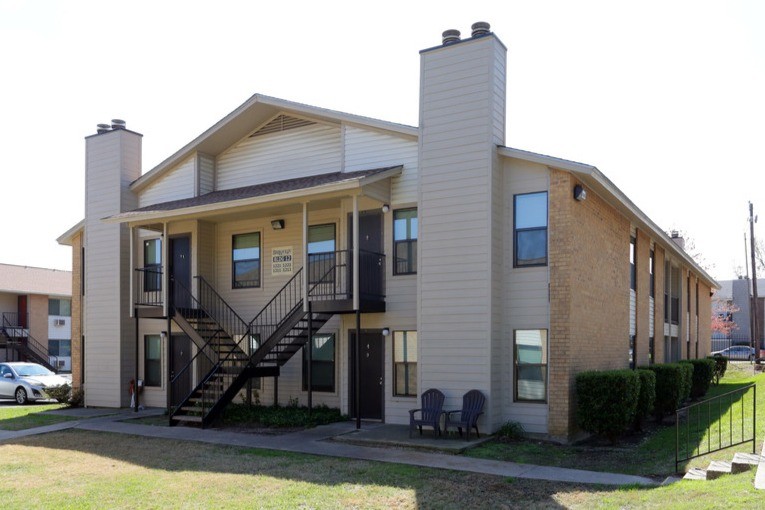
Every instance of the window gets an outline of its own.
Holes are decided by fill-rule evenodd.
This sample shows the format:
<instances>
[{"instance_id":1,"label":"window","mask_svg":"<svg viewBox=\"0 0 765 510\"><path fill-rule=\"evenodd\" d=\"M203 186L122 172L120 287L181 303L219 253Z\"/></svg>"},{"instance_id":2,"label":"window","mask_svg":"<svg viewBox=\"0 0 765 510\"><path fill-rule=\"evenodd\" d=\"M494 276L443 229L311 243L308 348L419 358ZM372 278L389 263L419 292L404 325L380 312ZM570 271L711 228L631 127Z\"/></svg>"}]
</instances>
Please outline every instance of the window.
<instances>
[{"instance_id":1,"label":"window","mask_svg":"<svg viewBox=\"0 0 765 510\"><path fill-rule=\"evenodd\" d=\"M260 232L246 233L232 236L232 288L242 288L259 287L261 274L260 267L261 258L260 255Z\"/></svg>"},{"instance_id":2,"label":"window","mask_svg":"<svg viewBox=\"0 0 765 510\"><path fill-rule=\"evenodd\" d=\"M161 239L144 240L144 291L150 292L153 291L160 291L162 278L161 271L162 250L161 243Z\"/></svg>"},{"instance_id":3,"label":"window","mask_svg":"<svg viewBox=\"0 0 765 510\"><path fill-rule=\"evenodd\" d=\"M636 290L636 238L631 236L630 241L630 279L630 289Z\"/></svg>"},{"instance_id":4,"label":"window","mask_svg":"<svg viewBox=\"0 0 765 510\"><path fill-rule=\"evenodd\" d=\"M395 331L393 335L393 365L394 395L399 396L417 396L417 331Z\"/></svg>"},{"instance_id":5,"label":"window","mask_svg":"<svg viewBox=\"0 0 765 510\"><path fill-rule=\"evenodd\" d=\"M543 266L547 264L547 192L540 192L514 196L514 267L535 266Z\"/></svg>"},{"instance_id":6,"label":"window","mask_svg":"<svg viewBox=\"0 0 765 510\"><path fill-rule=\"evenodd\" d=\"M649 256L649 289L650 297L655 297L655 272L654 274L655 255L654 250L651 250Z\"/></svg>"},{"instance_id":7,"label":"window","mask_svg":"<svg viewBox=\"0 0 765 510\"><path fill-rule=\"evenodd\" d=\"M160 335L145 335L144 339L145 343L144 348L144 382L145 386L161 386L161 339Z\"/></svg>"},{"instance_id":8,"label":"window","mask_svg":"<svg viewBox=\"0 0 765 510\"><path fill-rule=\"evenodd\" d=\"M322 392L335 392L335 334L314 334L311 344L312 352L312 363L311 368L312 390ZM303 390L307 392L308 368L308 358L305 346L303 349Z\"/></svg>"},{"instance_id":9,"label":"window","mask_svg":"<svg viewBox=\"0 0 765 510\"><path fill-rule=\"evenodd\" d=\"M635 351L635 335L630 335L629 340L629 366L632 370L636 368Z\"/></svg>"},{"instance_id":10,"label":"window","mask_svg":"<svg viewBox=\"0 0 765 510\"><path fill-rule=\"evenodd\" d=\"M49 316L60 316L71 317L71 301L66 299L49 299Z\"/></svg>"},{"instance_id":11,"label":"window","mask_svg":"<svg viewBox=\"0 0 765 510\"><path fill-rule=\"evenodd\" d=\"M48 352L50 356L63 357L71 357L71 340L48 340Z\"/></svg>"},{"instance_id":12,"label":"window","mask_svg":"<svg viewBox=\"0 0 765 510\"><path fill-rule=\"evenodd\" d=\"M417 271L417 249L418 229L417 208L394 210L393 219L393 236L394 244L393 248L394 254L393 275L415 274Z\"/></svg>"},{"instance_id":13,"label":"window","mask_svg":"<svg viewBox=\"0 0 765 510\"><path fill-rule=\"evenodd\" d=\"M309 259L309 283L331 283L335 281L335 275L333 270L335 266L335 224L325 224L321 225L313 225L308 227L308 243L307 247Z\"/></svg>"},{"instance_id":14,"label":"window","mask_svg":"<svg viewBox=\"0 0 765 510\"><path fill-rule=\"evenodd\" d=\"M650 336L649 341L649 365L653 365L654 364L655 356L655 338Z\"/></svg>"},{"instance_id":15,"label":"window","mask_svg":"<svg viewBox=\"0 0 765 510\"><path fill-rule=\"evenodd\" d=\"M516 330L514 334L514 350L515 368L514 372L515 388L515 401L538 402L546 402L547 362L547 330Z\"/></svg>"}]
</instances>

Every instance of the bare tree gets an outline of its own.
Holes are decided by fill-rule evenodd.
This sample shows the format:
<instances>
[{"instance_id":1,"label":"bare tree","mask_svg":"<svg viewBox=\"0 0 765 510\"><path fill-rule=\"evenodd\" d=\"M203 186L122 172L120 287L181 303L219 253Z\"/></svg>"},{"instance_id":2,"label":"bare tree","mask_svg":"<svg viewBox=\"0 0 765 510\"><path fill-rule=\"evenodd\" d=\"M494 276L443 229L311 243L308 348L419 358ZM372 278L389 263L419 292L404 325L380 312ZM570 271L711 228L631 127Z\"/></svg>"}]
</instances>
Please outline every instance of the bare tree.
<instances>
[{"instance_id":1,"label":"bare tree","mask_svg":"<svg viewBox=\"0 0 765 510\"><path fill-rule=\"evenodd\" d=\"M683 250L703 269L708 273L715 269L715 264L706 259L697 247L694 239L688 233L688 232L681 229L673 228L666 234L672 237L672 233L677 233L684 241L684 246Z\"/></svg>"}]
</instances>

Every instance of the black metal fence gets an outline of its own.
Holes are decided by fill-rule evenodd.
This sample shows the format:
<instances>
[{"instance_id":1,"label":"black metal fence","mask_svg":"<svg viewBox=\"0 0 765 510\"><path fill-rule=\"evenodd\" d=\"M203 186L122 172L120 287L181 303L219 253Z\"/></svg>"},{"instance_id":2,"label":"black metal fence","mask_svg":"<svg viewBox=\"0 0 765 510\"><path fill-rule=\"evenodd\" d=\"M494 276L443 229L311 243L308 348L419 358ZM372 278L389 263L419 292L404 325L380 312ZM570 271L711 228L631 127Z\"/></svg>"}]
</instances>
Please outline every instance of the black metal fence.
<instances>
[{"instance_id":1,"label":"black metal fence","mask_svg":"<svg viewBox=\"0 0 765 510\"><path fill-rule=\"evenodd\" d=\"M135 268L135 304L143 306L163 306L162 279L162 269L155 267L148 267L144 268Z\"/></svg>"},{"instance_id":2,"label":"black metal fence","mask_svg":"<svg viewBox=\"0 0 765 510\"><path fill-rule=\"evenodd\" d=\"M756 384L751 384L724 394L676 410L676 472L680 463L728 448L752 442L752 453L756 453Z\"/></svg>"},{"instance_id":3,"label":"black metal fence","mask_svg":"<svg viewBox=\"0 0 765 510\"><path fill-rule=\"evenodd\" d=\"M751 346L751 339L748 334L732 333L725 335L718 333L713 333L711 340L711 353L720 353L728 357L733 360L744 360L749 359L745 350L738 350L734 349L734 352L720 352L737 347L746 347ZM765 344L761 339L760 344L760 349L765 349Z\"/></svg>"}]
</instances>

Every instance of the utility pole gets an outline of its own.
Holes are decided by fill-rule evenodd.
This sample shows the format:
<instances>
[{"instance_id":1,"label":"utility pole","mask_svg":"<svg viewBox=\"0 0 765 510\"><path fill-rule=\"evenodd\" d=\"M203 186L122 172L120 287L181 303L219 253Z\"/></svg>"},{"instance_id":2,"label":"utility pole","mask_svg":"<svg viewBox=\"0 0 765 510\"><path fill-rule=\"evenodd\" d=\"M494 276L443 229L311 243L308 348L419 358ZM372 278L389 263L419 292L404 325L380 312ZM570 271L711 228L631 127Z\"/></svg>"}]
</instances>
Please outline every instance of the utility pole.
<instances>
[{"instance_id":1,"label":"utility pole","mask_svg":"<svg viewBox=\"0 0 765 510\"><path fill-rule=\"evenodd\" d=\"M755 248L754 223L757 222L753 212L753 204L749 201L750 247L752 270L752 291L753 295L752 300L753 331L751 337L752 346L754 349L756 358L760 358L760 344L758 336L759 325L758 314L758 302L757 279L756 265Z\"/></svg>"}]
</instances>

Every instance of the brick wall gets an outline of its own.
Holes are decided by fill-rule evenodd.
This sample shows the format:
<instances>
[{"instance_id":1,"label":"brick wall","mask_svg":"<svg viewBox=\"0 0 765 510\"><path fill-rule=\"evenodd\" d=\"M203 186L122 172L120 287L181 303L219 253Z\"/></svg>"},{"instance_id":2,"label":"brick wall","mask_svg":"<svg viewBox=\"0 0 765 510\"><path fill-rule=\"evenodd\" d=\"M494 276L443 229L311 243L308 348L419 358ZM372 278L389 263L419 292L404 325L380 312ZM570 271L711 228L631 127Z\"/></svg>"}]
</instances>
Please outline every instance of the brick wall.
<instances>
[{"instance_id":1,"label":"brick wall","mask_svg":"<svg viewBox=\"0 0 765 510\"><path fill-rule=\"evenodd\" d=\"M549 229L550 305L549 434L556 437L569 438L575 431L575 375L583 370L627 368L629 364L629 297L630 281L629 264L630 222L592 191L583 202L574 201L572 194L574 185L579 183L569 173L552 170L550 184Z\"/></svg>"},{"instance_id":2,"label":"brick wall","mask_svg":"<svg viewBox=\"0 0 765 510\"><path fill-rule=\"evenodd\" d=\"M81 276L82 266L82 232L73 238L72 243L72 290L71 313L71 357L72 379L73 389L79 389L82 385L82 368L81 364L82 354L82 291L81 286L82 280Z\"/></svg>"},{"instance_id":3,"label":"brick wall","mask_svg":"<svg viewBox=\"0 0 765 510\"><path fill-rule=\"evenodd\" d=\"M706 357L711 351L711 291L711 287L700 281L699 284L699 357Z\"/></svg>"},{"instance_id":4,"label":"brick wall","mask_svg":"<svg viewBox=\"0 0 765 510\"><path fill-rule=\"evenodd\" d=\"M35 340L43 346L47 347L48 343L48 295L36 295L34 294L29 296L28 300L29 320L29 333Z\"/></svg>"},{"instance_id":5,"label":"brick wall","mask_svg":"<svg viewBox=\"0 0 765 510\"><path fill-rule=\"evenodd\" d=\"M664 297L665 275L665 250L657 245L655 248L655 310L655 356L654 363L664 363Z\"/></svg>"}]
</instances>

